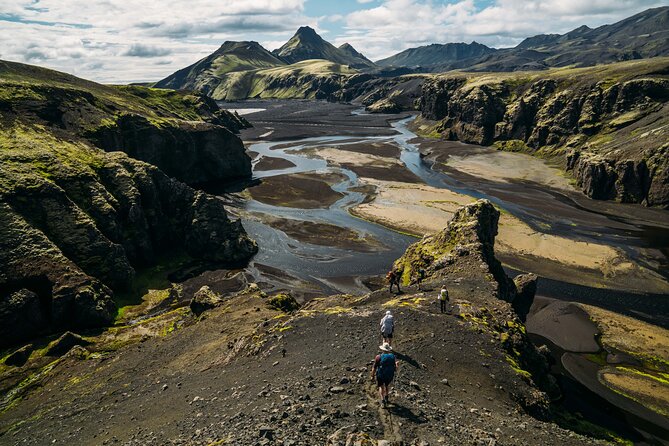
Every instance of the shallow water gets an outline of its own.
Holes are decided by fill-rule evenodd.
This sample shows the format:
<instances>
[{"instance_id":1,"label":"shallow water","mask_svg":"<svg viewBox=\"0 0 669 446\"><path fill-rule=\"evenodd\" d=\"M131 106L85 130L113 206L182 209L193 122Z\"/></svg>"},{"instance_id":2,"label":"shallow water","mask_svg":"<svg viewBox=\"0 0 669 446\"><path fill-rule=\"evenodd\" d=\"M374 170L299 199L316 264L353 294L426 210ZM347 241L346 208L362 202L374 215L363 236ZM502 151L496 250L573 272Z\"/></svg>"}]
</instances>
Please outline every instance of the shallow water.
<instances>
[{"instance_id":1,"label":"shallow water","mask_svg":"<svg viewBox=\"0 0 669 446\"><path fill-rule=\"evenodd\" d=\"M362 235L370 235L384 246L383 250L371 253L360 253L334 247L315 245L294 240L281 231L259 221L245 219L244 226L251 237L259 241L259 251L252 262L274 267L301 278L324 284L328 288L333 288L327 278L347 276L362 276L379 274L389 269L393 260L401 256L408 245L417 239L354 217L347 212L349 208L362 202L365 195L350 189L360 185L356 174L350 170L328 166L325 160L307 157L303 155L287 152L301 149L308 145L316 144L341 143L351 137L336 137L307 138L296 141L264 142L250 145L248 149L259 154L256 160L263 156L283 158L292 162L296 165L289 168L258 172L254 172L254 178L259 179L279 175L307 172L336 173L343 175L347 179L331 187L345 195L327 209L304 209L270 205L253 200L245 201L244 206L245 211L307 221L327 223L354 230ZM353 291L349 285L346 290L334 289L336 291ZM367 291L359 285L359 292ZM283 148L273 148L279 145Z\"/></svg>"}]
</instances>

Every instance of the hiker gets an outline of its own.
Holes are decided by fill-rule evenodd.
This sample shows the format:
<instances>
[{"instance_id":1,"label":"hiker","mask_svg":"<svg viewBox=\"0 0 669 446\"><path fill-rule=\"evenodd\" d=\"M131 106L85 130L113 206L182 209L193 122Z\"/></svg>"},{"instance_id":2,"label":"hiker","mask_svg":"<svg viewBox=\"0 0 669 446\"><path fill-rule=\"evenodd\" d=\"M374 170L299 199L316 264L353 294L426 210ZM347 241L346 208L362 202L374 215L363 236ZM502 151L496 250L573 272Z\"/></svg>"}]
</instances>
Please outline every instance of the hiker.
<instances>
[{"instance_id":1,"label":"hiker","mask_svg":"<svg viewBox=\"0 0 669 446\"><path fill-rule=\"evenodd\" d=\"M421 290L421 285L423 280L424 280L426 273L424 269L422 268L421 267L418 271L417 283L418 289L420 292Z\"/></svg>"},{"instance_id":2,"label":"hiker","mask_svg":"<svg viewBox=\"0 0 669 446\"><path fill-rule=\"evenodd\" d=\"M443 284L442 288L439 293L437 298L440 303L440 312L445 314L446 310L446 305L449 300L449 294L445 284L444 286Z\"/></svg>"},{"instance_id":3,"label":"hiker","mask_svg":"<svg viewBox=\"0 0 669 446\"><path fill-rule=\"evenodd\" d=\"M375 379L379 390L379 394L381 402L384 406L388 403L389 386L393 379L399 364L395 356L392 352L392 348L389 344L384 342L379 348L382 352L375 357L374 363L371 374L371 381Z\"/></svg>"},{"instance_id":4,"label":"hiker","mask_svg":"<svg viewBox=\"0 0 669 446\"><path fill-rule=\"evenodd\" d=\"M380 322L380 327L381 335L383 339L383 343L386 344L391 345L393 336L394 328L394 318L390 310L387 310L384 316Z\"/></svg>"},{"instance_id":5,"label":"hiker","mask_svg":"<svg viewBox=\"0 0 669 446\"><path fill-rule=\"evenodd\" d=\"M386 277L390 285L389 292L392 293L394 283L397 287L398 293L402 292L401 291L400 288L400 278L398 274L395 271L391 269L388 273Z\"/></svg>"}]
</instances>

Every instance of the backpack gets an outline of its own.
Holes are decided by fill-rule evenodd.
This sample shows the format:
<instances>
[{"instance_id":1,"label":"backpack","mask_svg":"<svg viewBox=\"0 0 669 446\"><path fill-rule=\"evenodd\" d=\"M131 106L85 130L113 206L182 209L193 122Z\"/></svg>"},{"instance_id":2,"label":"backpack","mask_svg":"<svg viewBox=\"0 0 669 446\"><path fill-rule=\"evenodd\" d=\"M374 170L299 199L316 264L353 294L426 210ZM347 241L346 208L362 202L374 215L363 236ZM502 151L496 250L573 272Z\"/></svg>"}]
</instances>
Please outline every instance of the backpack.
<instances>
[{"instance_id":1,"label":"backpack","mask_svg":"<svg viewBox=\"0 0 669 446\"><path fill-rule=\"evenodd\" d=\"M387 334L391 334L394 330L394 319L391 315L390 317L386 316L382 319L383 324L381 327L381 332Z\"/></svg>"},{"instance_id":2,"label":"backpack","mask_svg":"<svg viewBox=\"0 0 669 446\"><path fill-rule=\"evenodd\" d=\"M396 365L396 360L394 354L390 353L385 353L380 356L379 365L376 374L378 378L386 382L388 382L392 380L394 376Z\"/></svg>"}]
</instances>

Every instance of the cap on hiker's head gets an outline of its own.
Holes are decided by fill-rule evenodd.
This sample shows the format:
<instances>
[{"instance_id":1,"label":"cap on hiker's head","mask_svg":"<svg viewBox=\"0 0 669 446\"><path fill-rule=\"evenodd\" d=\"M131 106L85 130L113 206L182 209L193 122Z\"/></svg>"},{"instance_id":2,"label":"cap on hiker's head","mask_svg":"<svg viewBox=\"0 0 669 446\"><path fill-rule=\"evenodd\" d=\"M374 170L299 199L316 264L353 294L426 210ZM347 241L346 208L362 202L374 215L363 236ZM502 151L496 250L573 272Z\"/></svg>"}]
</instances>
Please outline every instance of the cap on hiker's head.
<instances>
[{"instance_id":1,"label":"cap on hiker's head","mask_svg":"<svg viewBox=\"0 0 669 446\"><path fill-rule=\"evenodd\" d=\"M392 351L392 349L391 345L386 342L384 342L379 348L381 351L388 352Z\"/></svg>"},{"instance_id":2,"label":"cap on hiker's head","mask_svg":"<svg viewBox=\"0 0 669 446\"><path fill-rule=\"evenodd\" d=\"M391 315L391 311L389 310L387 310L385 314L387 315Z\"/></svg>"}]
</instances>

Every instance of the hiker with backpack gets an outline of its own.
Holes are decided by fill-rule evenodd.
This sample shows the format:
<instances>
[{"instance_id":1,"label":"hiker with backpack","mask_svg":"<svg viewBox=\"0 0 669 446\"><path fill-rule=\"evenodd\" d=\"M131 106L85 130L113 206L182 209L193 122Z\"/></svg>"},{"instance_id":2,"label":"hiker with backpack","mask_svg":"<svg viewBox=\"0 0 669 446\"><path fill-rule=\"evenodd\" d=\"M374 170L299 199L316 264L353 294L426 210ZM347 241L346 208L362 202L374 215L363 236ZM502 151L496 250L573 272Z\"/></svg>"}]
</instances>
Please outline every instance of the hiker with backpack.
<instances>
[{"instance_id":1,"label":"hiker with backpack","mask_svg":"<svg viewBox=\"0 0 669 446\"><path fill-rule=\"evenodd\" d=\"M442 287L441 291L439 293L437 298L440 303L440 312L445 314L446 310L446 305L449 300L449 294L445 284Z\"/></svg>"},{"instance_id":2,"label":"hiker with backpack","mask_svg":"<svg viewBox=\"0 0 669 446\"><path fill-rule=\"evenodd\" d=\"M389 386L393 379L398 368L399 364L395 356L392 352L392 348L389 344L384 342L379 348L381 353L375 357L374 363L370 377L372 381L376 380L379 391L381 402L384 406L388 403Z\"/></svg>"},{"instance_id":3,"label":"hiker with backpack","mask_svg":"<svg viewBox=\"0 0 669 446\"><path fill-rule=\"evenodd\" d=\"M390 285L389 292L392 293L393 288L393 284L397 286L397 292L401 294L400 285L400 278L398 274L393 270L391 269L387 274L386 278Z\"/></svg>"},{"instance_id":4,"label":"hiker with backpack","mask_svg":"<svg viewBox=\"0 0 669 446\"><path fill-rule=\"evenodd\" d=\"M383 343L386 344L391 345L393 336L394 328L394 318L390 310L387 310L384 316L380 322L380 329L381 335L383 339Z\"/></svg>"}]
</instances>

